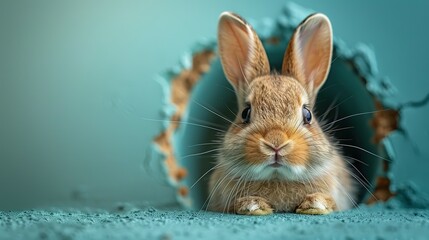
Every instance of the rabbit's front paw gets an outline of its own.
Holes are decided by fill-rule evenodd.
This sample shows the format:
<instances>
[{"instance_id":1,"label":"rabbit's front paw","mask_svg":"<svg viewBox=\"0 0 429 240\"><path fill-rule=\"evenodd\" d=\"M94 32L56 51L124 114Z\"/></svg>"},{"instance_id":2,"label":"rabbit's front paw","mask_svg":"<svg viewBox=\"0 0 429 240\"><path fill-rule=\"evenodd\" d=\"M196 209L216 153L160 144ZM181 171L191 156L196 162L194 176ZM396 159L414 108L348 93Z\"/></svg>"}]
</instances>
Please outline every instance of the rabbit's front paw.
<instances>
[{"instance_id":1,"label":"rabbit's front paw","mask_svg":"<svg viewBox=\"0 0 429 240\"><path fill-rule=\"evenodd\" d=\"M312 193L314 194L309 194L305 197L304 201L300 204L296 210L296 213L303 214L308 214L317 215L328 214L332 212L336 209L336 205L334 199L333 201L332 197L326 194L320 193Z\"/></svg>"},{"instance_id":2,"label":"rabbit's front paw","mask_svg":"<svg viewBox=\"0 0 429 240\"><path fill-rule=\"evenodd\" d=\"M235 205L235 209L237 214L248 215L268 215L273 213L273 209L271 207L264 198L260 197L253 196L249 196L247 197L243 197L236 200Z\"/></svg>"}]
</instances>

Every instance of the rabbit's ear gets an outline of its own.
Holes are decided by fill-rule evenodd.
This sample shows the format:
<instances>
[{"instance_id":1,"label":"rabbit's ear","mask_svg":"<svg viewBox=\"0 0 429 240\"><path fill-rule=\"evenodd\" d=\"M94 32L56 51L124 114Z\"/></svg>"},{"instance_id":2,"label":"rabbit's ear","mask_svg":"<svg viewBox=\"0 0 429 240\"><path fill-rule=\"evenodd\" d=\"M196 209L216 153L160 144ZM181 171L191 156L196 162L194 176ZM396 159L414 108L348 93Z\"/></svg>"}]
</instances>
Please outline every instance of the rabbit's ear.
<instances>
[{"instance_id":1,"label":"rabbit's ear","mask_svg":"<svg viewBox=\"0 0 429 240\"><path fill-rule=\"evenodd\" d=\"M226 76L236 90L240 92L247 88L247 85L256 77L269 74L270 70L268 59L262 44L259 38L251 26L246 23L241 17L233 13L225 12L221 14L218 27L218 35L219 51L224 72Z\"/></svg>"},{"instance_id":2,"label":"rabbit's ear","mask_svg":"<svg viewBox=\"0 0 429 240\"><path fill-rule=\"evenodd\" d=\"M282 68L282 74L286 75L290 75L294 77L299 81L303 83L311 97L315 98L317 92L326 80L330 68L332 55L333 43L332 28L329 19L323 14L318 13L309 16L297 27L290 41L284 56Z\"/></svg>"}]
</instances>

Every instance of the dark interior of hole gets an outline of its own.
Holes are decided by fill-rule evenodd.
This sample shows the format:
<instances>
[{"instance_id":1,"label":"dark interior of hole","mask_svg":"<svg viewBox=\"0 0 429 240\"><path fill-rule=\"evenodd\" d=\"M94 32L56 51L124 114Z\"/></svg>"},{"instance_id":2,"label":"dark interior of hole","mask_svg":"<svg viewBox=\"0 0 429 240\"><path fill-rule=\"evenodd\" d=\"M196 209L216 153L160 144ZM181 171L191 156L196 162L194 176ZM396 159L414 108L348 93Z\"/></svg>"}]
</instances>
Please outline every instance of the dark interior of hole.
<instances>
[{"instance_id":1,"label":"dark interior of hole","mask_svg":"<svg viewBox=\"0 0 429 240\"><path fill-rule=\"evenodd\" d=\"M235 118L234 114L237 109L235 95L232 88L224 76L219 59L215 59L212 63L210 71L203 77L193 91L186 115L183 120L191 124L182 124L174 136L175 153L181 165L188 169L188 175L184 181L187 186L193 186L190 193L194 209L201 209L209 196L208 187L209 173L201 177L215 165L217 149L222 139L223 132L227 130L230 123L223 118L231 120ZM337 58L334 49L333 61L328 79L319 93L316 105L316 116L320 118L333 104L334 108L326 115L327 123L353 114L375 111L374 103L361 80L353 71L352 67L342 57ZM362 203L369 195L372 187L366 185L366 179L373 187L377 175L381 172L381 160L357 148L342 146L343 155L351 157L345 160L354 165L348 167L359 180L356 185L358 189L357 200ZM369 123L373 114L366 114L355 117L351 117L335 123L334 129L351 127L353 128L336 131L332 133L339 143L358 147L377 154L377 146L371 142L373 131ZM280 71L286 43L273 46L271 45L266 46L267 53L270 60L271 68ZM217 113L212 113L200 105L204 106ZM357 159L363 163L351 159Z\"/></svg>"}]
</instances>

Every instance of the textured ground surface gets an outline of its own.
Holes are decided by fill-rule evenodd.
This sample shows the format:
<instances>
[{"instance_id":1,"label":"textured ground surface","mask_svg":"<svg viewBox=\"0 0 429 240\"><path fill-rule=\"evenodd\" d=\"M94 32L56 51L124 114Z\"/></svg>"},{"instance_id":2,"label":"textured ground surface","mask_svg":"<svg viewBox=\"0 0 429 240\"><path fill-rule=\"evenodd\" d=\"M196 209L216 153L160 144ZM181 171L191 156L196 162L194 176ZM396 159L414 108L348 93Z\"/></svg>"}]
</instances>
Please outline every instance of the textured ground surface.
<instances>
[{"instance_id":1,"label":"textured ground surface","mask_svg":"<svg viewBox=\"0 0 429 240\"><path fill-rule=\"evenodd\" d=\"M0 212L0 239L142 239L159 239L163 240L176 239L306 239L429 239L429 210L407 209L366 208L337 213L326 216L308 216L292 214L278 214L261 217L252 217L222 214L218 213L171 210L157 210L152 208L138 209L132 208L114 212L99 211L57 210L44 211Z\"/></svg>"}]
</instances>

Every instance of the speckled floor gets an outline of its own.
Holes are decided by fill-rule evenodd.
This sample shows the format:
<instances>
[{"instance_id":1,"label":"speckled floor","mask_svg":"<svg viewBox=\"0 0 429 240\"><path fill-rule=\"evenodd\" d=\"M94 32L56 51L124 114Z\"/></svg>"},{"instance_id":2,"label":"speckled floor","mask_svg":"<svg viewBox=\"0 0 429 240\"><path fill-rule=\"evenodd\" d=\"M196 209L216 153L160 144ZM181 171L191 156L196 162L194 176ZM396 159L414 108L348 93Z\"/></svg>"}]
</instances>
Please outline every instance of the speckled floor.
<instances>
[{"instance_id":1,"label":"speckled floor","mask_svg":"<svg viewBox=\"0 0 429 240\"><path fill-rule=\"evenodd\" d=\"M301 239L429 239L429 210L415 209L401 209L371 208L363 207L363 209L336 213L326 216L308 216L293 214L277 214L269 216L255 217L222 214L218 213L172 210L159 210L152 208L139 209L133 208L117 212L97 211L59 210L39 211L35 210L18 212L0 212L0 239L24 239L28 240L35 239L157 239L165 240L174 239Z\"/></svg>"}]
</instances>

